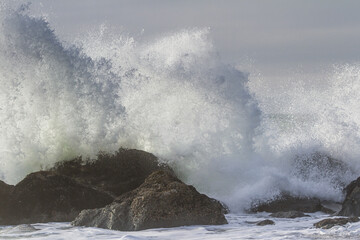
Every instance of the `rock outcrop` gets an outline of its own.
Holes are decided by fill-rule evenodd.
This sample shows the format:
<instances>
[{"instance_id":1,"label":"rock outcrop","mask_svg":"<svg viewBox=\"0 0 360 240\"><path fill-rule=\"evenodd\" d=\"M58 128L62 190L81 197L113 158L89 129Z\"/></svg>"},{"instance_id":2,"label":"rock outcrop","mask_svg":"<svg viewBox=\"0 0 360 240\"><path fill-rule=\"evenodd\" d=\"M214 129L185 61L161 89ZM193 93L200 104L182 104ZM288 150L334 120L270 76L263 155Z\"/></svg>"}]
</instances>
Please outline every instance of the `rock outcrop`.
<instances>
[{"instance_id":1,"label":"rock outcrop","mask_svg":"<svg viewBox=\"0 0 360 240\"><path fill-rule=\"evenodd\" d=\"M139 187L152 172L159 170L172 171L168 166L159 164L158 159L151 153L133 149L121 149L113 155L103 153L98 155L98 159L95 161L84 161L80 158L69 161L62 162L58 164L53 168L51 170L59 174L67 176L82 184L107 192L115 197Z\"/></svg>"},{"instance_id":2,"label":"rock outcrop","mask_svg":"<svg viewBox=\"0 0 360 240\"><path fill-rule=\"evenodd\" d=\"M360 216L360 176L359 178L351 182L344 190L346 194L345 200L343 202L342 207L338 215L343 216Z\"/></svg>"},{"instance_id":3,"label":"rock outcrop","mask_svg":"<svg viewBox=\"0 0 360 240\"><path fill-rule=\"evenodd\" d=\"M284 212L279 212L273 213L269 216L276 218L292 218L305 217L309 217L309 215L305 215L303 212L297 211L288 211Z\"/></svg>"},{"instance_id":4,"label":"rock outcrop","mask_svg":"<svg viewBox=\"0 0 360 240\"><path fill-rule=\"evenodd\" d=\"M290 196L289 194L284 194L276 199L272 201L261 203L257 203L254 207L250 209L250 212L268 212L273 213L283 211L297 211L311 213L321 211L327 213L334 213L334 211L322 205L320 200L315 198L302 198Z\"/></svg>"},{"instance_id":5,"label":"rock outcrop","mask_svg":"<svg viewBox=\"0 0 360 240\"><path fill-rule=\"evenodd\" d=\"M5 225L56 221L72 221L78 215L80 211L84 209L101 207L112 202L113 198L106 193L102 192L96 190L80 184L71 178L47 171L42 171L30 174L26 177L14 187L12 187L7 199L2 208L0 224L7 224Z\"/></svg>"},{"instance_id":6,"label":"rock outcrop","mask_svg":"<svg viewBox=\"0 0 360 240\"><path fill-rule=\"evenodd\" d=\"M112 202L115 197L132 190L138 187L144 182L145 178L155 171L161 169L172 173L172 170L166 166L160 166L155 156L145 151L121 149L115 154L99 154L98 160L94 161L83 162L81 158L76 159L59 163L53 168L48 171L42 171L30 174L15 186L12 186L0 181L0 224L14 224L57 221L71 221L84 209L90 209L103 207Z\"/></svg>"},{"instance_id":7,"label":"rock outcrop","mask_svg":"<svg viewBox=\"0 0 360 240\"><path fill-rule=\"evenodd\" d=\"M82 226L97 227L125 231L140 230L152 228L172 227L188 225L213 225L226 224L227 222L224 216L225 209L221 203L202 194L198 193L194 187L184 184L171 173L164 171L157 171L150 175L141 186L134 190L124 194L117 199L111 204L103 208L88 210L83 210L79 215L72 223L74 226Z\"/></svg>"},{"instance_id":8,"label":"rock outcrop","mask_svg":"<svg viewBox=\"0 0 360 240\"><path fill-rule=\"evenodd\" d=\"M319 228L328 229L338 225L342 226L348 223L357 222L359 221L359 218L357 217L352 217L350 218L335 218L325 219L318 222L313 225L317 228Z\"/></svg>"},{"instance_id":9,"label":"rock outcrop","mask_svg":"<svg viewBox=\"0 0 360 240\"><path fill-rule=\"evenodd\" d=\"M256 223L257 226L262 226L271 225L275 225L275 222L271 220L267 219L265 220L263 220Z\"/></svg>"}]
</instances>

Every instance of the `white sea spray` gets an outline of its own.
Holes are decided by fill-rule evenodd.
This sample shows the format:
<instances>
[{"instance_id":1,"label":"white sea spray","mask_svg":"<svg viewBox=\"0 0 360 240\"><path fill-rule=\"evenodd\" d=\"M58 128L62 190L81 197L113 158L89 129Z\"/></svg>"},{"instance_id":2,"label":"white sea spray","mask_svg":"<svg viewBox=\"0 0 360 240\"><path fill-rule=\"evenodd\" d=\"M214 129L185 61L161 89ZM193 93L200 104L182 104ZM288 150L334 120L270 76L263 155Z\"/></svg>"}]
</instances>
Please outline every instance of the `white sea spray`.
<instances>
[{"instance_id":1,"label":"white sea spray","mask_svg":"<svg viewBox=\"0 0 360 240\"><path fill-rule=\"evenodd\" d=\"M209 29L193 28L166 34L147 42L137 40L128 36L109 32L105 25L72 43L64 43L55 34L46 19L29 15L26 9L14 10L1 4L0 16L0 178L10 183L16 183L28 173L51 166L56 162L82 155L94 159L99 151L115 152L119 147L137 148L151 152L174 167L181 178L201 191L226 202L233 211L240 211L254 200L273 198L283 190L299 196L315 196L323 199L342 200L342 186L357 177L360 172L358 160L360 153L360 114L357 105L359 101L360 67L356 64L339 66L329 71L327 88L304 87L301 82L287 86L285 82L282 89L271 88L264 78L257 81L234 67L221 61L211 40ZM310 160L316 151L340 160L342 164L331 167L331 163Z\"/></svg>"}]
</instances>

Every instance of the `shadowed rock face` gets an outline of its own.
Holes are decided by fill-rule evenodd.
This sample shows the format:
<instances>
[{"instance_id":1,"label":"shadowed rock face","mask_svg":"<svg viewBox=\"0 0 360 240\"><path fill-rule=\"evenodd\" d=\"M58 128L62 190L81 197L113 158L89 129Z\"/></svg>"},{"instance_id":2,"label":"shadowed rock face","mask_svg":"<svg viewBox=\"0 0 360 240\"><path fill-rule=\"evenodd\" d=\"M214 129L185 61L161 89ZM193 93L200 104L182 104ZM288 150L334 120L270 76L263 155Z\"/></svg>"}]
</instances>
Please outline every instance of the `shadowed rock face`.
<instances>
[{"instance_id":1,"label":"shadowed rock face","mask_svg":"<svg viewBox=\"0 0 360 240\"><path fill-rule=\"evenodd\" d=\"M68 177L51 172L42 171L30 174L13 188L8 196L8 200L5 204L5 208L1 214L1 224L14 224L57 221L72 221L78 213L83 209L94 208L103 206L112 202L113 198L107 194L82 185L73 180Z\"/></svg>"},{"instance_id":2,"label":"shadowed rock face","mask_svg":"<svg viewBox=\"0 0 360 240\"><path fill-rule=\"evenodd\" d=\"M315 227L318 228L328 229L338 225L342 226L348 223L354 222L358 222L359 220L360 219L356 217L352 217L350 218L339 218L325 219L314 224Z\"/></svg>"},{"instance_id":3,"label":"shadowed rock face","mask_svg":"<svg viewBox=\"0 0 360 240\"><path fill-rule=\"evenodd\" d=\"M0 200L7 196L14 187L13 185L9 185L4 182L0 180Z\"/></svg>"},{"instance_id":4,"label":"shadowed rock face","mask_svg":"<svg viewBox=\"0 0 360 240\"><path fill-rule=\"evenodd\" d=\"M98 160L83 162L81 158L76 159L59 163L51 170L56 172L56 173L70 177L75 180L84 185L87 185L103 191L107 192L115 197L139 187L151 173L158 170L164 170L172 172L170 168L164 165L159 165L158 159L153 154L138 150L130 149L121 149L113 155L103 153L98 156Z\"/></svg>"},{"instance_id":5,"label":"shadowed rock face","mask_svg":"<svg viewBox=\"0 0 360 240\"><path fill-rule=\"evenodd\" d=\"M101 209L85 210L71 223L76 226L90 226L125 231L138 230L163 227L171 227L187 225L213 225L226 224L227 222L224 216L225 208L217 201L197 192L194 187L184 184L171 173L164 171L157 171L150 175L140 187L132 191L122 195L111 204Z\"/></svg>"},{"instance_id":6,"label":"shadowed rock face","mask_svg":"<svg viewBox=\"0 0 360 240\"><path fill-rule=\"evenodd\" d=\"M0 181L0 223L4 221L3 220L4 215L7 210L7 205L9 198L10 195L12 190L13 190L14 186L10 185L7 184L2 181Z\"/></svg>"},{"instance_id":7,"label":"shadowed rock face","mask_svg":"<svg viewBox=\"0 0 360 240\"><path fill-rule=\"evenodd\" d=\"M338 215L343 216L360 216L360 177L356 180L355 180L348 185L344 190L346 192L346 196L344 201L342 205L342 208L338 214Z\"/></svg>"}]
</instances>

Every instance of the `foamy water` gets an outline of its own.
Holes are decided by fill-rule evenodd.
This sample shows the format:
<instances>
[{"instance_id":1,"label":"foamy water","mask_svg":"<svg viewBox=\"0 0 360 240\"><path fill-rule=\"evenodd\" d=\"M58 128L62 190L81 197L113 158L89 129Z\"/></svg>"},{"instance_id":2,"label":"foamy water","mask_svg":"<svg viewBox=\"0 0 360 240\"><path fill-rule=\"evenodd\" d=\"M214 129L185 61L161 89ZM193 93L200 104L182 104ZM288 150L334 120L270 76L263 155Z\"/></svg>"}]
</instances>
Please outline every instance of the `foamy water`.
<instances>
[{"instance_id":1,"label":"foamy water","mask_svg":"<svg viewBox=\"0 0 360 240\"><path fill-rule=\"evenodd\" d=\"M65 43L57 36L44 18L30 15L26 9L15 10L7 4L1 3L0 11L0 178L13 185L29 173L52 166L56 162L82 155L93 159L99 151L114 152L121 146L149 151L170 164L185 182L193 185L200 191L225 202L233 212L240 212L255 200L271 199L284 190L294 195L341 201L343 186L360 175L360 166L358 161L360 154L360 112L358 107L360 84L359 64L340 65L329 70L324 84L318 88L316 79L306 86L302 80L285 82L278 87L264 79L254 78L221 61L216 50L216 43L211 42L211 32L207 29L194 28L166 34L147 42L126 36L115 34L103 26L78 39L73 43ZM309 160L315 151L337 158L344 163L341 169Z\"/></svg>"},{"instance_id":2,"label":"foamy water","mask_svg":"<svg viewBox=\"0 0 360 240\"><path fill-rule=\"evenodd\" d=\"M123 232L94 228L76 227L72 227L70 223L60 223L32 224L33 229L28 226L4 227L0 227L0 239L42 239L63 240L67 239L106 240L112 239L133 240L143 240L154 239L158 240L179 239L187 239L191 240L200 239L214 239L218 240L225 239L313 239L358 239L360 234L360 223L350 223L344 226L337 226L330 229L316 229L312 225L328 216L317 213L308 217L293 219L281 219L269 217L267 213L260 213L249 215L237 215L231 214L226 216L230 224L219 226L195 226L171 228L166 228L146 230L135 232ZM261 226L257 226L253 223L265 219L270 219L274 221L276 225Z\"/></svg>"}]
</instances>

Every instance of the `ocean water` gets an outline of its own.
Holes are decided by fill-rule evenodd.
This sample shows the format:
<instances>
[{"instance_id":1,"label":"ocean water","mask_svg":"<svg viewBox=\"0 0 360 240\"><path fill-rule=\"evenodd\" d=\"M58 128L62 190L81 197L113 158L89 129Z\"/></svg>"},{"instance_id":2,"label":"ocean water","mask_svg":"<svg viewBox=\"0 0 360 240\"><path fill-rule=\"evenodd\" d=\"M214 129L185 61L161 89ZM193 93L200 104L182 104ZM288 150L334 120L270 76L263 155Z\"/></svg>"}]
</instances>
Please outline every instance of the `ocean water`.
<instances>
[{"instance_id":1,"label":"ocean water","mask_svg":"<svg viewBox=\"0 0 360 240\"><path fill-rule=\"evenodd\" d=\"M314 228L313 224L327 216L317 213L308 217L293 219L275 219L268 217L268 213L250 214L230 214L226 216L230 224L219 226L192 226L172 228L164 228L145 230L134 232L123 232L96 228L72 227L70 223L50 223L26 225L0 227L0 239L41 239L63 240L67 239L106 240L114 239L121 240L146 240L151 239L158 240L181 239L214 239L218 240L239 239L307 239L358 239L360 232L360 223L351 223L344 226L338 226L327 230ZM257 226L253 223L265 219L272 219L276 225L261 226Z\"/></svg>"},{"instance_id":2,"label":"ocean water","mask_svg":"<svg viewBox=\"0 0 360 240\"><path fill-rule=\"evenodd\" d=\"M115 34L104 25L73 42L64 42L43 16L32 16L26 6L6 1L0 4L0 179L14 185L30 172L51 167L54 163L81 155L94 159L99 151L115 152L120 146L148 151L173 167L182 180L193 185L201 192L225 202L231 209L230 225L217 227L191 227L124 233L95 229L73 228L67 223L35 224L39 231L28 233L14 233L10 226L2 229L1 238L12 238L12 233L21 237L62 239L72 233L79 238L116 239L172 238L183 234L192 239L207 237L217 239L239 238L261 234L262 238L300 237L306 239L331 238L356 235L358 223L332 230L316 230L310 227L321 215L299 220L279 220L275 226L255 227L245 222L265 216L259 215L248 215L241 213L254 202L269 200L285 190L296 196L316 197L324 200L343 201L343 186L360 176L360 110L358 106L360 99L360 65L356 63L335 65L327 69L323 79L298 79L277 83L268 81L222 61L218 54L209 29L193 28L164 34L152 40L144 41L124 35ZM313 158L318 154L338 159L342 167L335 167L323 157Z\"/></svg>"}]
</instances>

